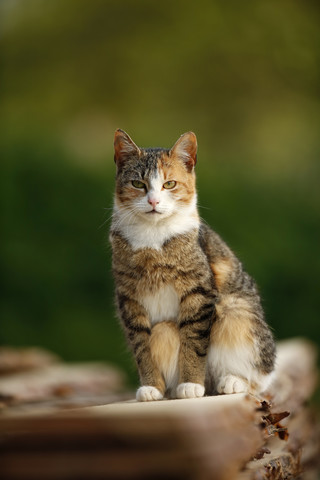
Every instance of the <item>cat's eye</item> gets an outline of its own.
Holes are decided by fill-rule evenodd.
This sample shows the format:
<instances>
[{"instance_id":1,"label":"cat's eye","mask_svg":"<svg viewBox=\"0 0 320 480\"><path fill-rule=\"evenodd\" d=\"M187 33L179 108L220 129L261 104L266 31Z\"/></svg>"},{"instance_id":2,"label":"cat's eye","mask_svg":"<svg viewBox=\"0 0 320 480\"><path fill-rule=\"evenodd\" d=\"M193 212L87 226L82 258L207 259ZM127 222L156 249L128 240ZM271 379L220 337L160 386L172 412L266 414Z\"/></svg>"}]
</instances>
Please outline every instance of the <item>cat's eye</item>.
<instances>
[{"instance_id":1,"label":"cat's eye","mask_svg":"<svg viewBox=\"0 0 320 480\"><path fill-rule=\"evenodd\" d=\"M167 189L171 189L175 187L176 185L176 181L168 181L163 184L163 188Z\"/></svg>"},{"instance_id":2,"label":"cat's eye","mask_svg":"<svg viewBox=\"0 0 320 480\"><path fill-rule=\"evenodd\" d=\"M138 180L134 180L133 179L132 184L135 188L142 189L146 188L145 187L145 184L142 182Z\"/></svg>"}]
</instances>

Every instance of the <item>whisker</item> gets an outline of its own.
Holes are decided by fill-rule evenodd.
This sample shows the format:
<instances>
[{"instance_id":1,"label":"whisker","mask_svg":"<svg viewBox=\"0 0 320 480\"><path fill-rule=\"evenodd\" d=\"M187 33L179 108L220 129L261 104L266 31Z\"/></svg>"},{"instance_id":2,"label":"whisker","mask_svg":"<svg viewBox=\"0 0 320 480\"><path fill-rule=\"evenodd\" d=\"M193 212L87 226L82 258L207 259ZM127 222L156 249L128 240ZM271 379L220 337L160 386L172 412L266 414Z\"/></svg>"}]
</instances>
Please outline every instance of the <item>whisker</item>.
<instances>
[{"instance_id":1,"label":"whisker","mask_svg":"<svg viewBox=\"0 0 320 480\"><path fill-rule=\"evenodd\" d=\"M100 229L104 226L112 219L113 215L112 213L109 217L108 215L108 218L104 221L103 222L98 228L99 229Z\"/></svg>"},{"instance_id":2,"label":"whisker","mask_svg":"<svg viewBox=\"0 0 320 480\"><path fill-rule=\"evenodd\" d=\"M125 212L123 214L122 211L119 217L119 212L116 212L113 216L115 222L115 226L116 228L120 227L128 218L130 220L134 215L134 211L138 209L133 209L129 211L122 210ZM130 222L129 223L130 225Z\"/></svg>"}]
</instances>

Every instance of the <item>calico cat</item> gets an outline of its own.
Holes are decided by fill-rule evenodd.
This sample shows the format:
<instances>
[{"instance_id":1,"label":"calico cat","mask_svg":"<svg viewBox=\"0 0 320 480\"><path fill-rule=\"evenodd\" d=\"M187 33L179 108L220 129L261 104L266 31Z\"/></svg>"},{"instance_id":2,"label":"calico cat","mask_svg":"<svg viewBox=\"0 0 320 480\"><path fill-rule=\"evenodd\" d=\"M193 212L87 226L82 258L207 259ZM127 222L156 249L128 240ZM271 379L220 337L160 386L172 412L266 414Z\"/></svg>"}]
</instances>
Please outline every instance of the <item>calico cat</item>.
<instances>
[{"instance_id":1,"label":"calico cat","mask_svg":"<svg viewBox=\"0 0 320 480\"><path fill-rule=\"evenodd\" d=\"M193 132L183 134L171 149L155 148L139 148L123 130L115 131L114 148L117 171L113 218L110 234L113 254L113 272L116 288L116 298L118 313L137 364L141 385L136 394L138 401L160 400L165 396L180 398L200 397L206 394L246 392L257 394L265 390L270 382L275 362L275 347L273 337L266 323L255 283L243 269L242 265L223 240L202 221L198 216L194 168L197 160L197 140Z\"/></svg>"}]
</instances>

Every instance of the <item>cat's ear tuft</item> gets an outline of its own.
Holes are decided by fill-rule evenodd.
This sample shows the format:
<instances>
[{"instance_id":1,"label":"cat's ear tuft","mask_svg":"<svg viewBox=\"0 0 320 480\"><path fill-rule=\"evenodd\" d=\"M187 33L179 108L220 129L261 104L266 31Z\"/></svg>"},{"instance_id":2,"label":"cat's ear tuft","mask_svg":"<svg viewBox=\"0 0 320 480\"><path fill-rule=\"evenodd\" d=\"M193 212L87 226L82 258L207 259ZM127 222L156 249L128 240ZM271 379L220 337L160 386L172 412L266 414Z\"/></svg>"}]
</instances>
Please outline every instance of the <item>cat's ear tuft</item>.
<instances>
[{"instance_id":1,"label":"cat's ear tuft","mask_svg":"<svg viewBox=\"0 0 320 480\"><path fill-rule=\"evenodd\" d=\"M121 129L117 129L115 133L114 140L114 160L118 167L122 167L121 166L128 158L133 157L139 157L140 153L140 150L127 133Z\"/></svg>"},{"instance_id":2,"label":"cat's ear tuft","mask_svg":"<svg viewBox=\"0 0 320 480\"><path fill-rule=\"evenodd\" d=\"M183 160L189 171L193 169L196 164L197 160L197 142L196 135L192 132L187 132L180 137L170 151L170 155L178 156Z\"/></svg>"}]
</instances>

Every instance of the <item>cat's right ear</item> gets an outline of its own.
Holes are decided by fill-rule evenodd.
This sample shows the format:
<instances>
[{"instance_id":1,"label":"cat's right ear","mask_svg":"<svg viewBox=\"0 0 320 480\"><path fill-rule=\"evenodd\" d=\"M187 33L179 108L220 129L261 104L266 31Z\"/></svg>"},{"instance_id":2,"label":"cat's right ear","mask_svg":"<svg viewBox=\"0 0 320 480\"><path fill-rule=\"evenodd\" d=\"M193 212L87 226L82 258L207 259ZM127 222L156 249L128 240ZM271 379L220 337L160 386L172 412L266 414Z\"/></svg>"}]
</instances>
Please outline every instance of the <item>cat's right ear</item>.
<instances>
[{"instance_id":1,"label":"cat's right ear","mask_svg":"<svg viewBox=\"0 0 320 480\"><path fill-rule=\"evenodd\" d=\"M127 133L121 129L117 129L115 133L114 140L114 161L119 169L127 159L131 157L140 157L140 150Z\"/></svg>"}]
</instances>

